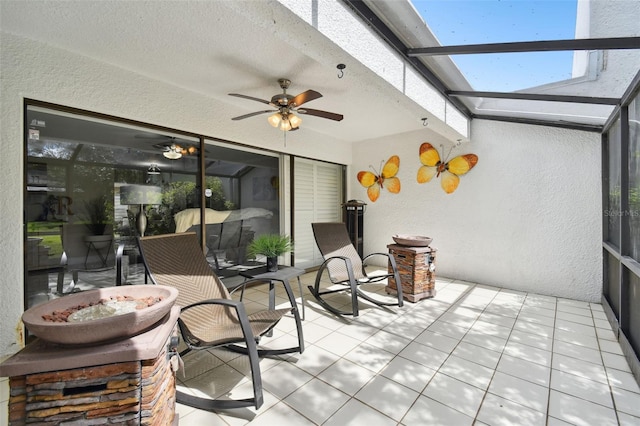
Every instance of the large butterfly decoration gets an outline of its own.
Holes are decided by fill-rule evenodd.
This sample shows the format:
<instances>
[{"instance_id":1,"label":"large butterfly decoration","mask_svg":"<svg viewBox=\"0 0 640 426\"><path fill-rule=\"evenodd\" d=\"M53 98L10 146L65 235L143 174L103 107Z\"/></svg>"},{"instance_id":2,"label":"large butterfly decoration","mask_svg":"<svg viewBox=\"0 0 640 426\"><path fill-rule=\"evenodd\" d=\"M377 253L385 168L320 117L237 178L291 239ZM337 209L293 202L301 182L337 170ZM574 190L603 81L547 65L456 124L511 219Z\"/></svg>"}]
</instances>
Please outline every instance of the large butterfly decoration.
<instances>
[{"instance_id":1,"label":"large butterfly decoration","mask_svg":"<svg viewBox=\"0 0 640 426\"><path fill-rule=\"evenodd\" d=\"M385 188L392 193L399 193L401 187L400 180L395 176L398 173L400 160L397 155L392 155L382 168L381 173L377 173L374 168L370 166L375 173L368 171L360 171L357 176L358 180L363 187L367 188L367 195L372 202L375 202L379 198L381 188Z\"/></svg>"},{"instance_id":2,"label":"large butterfly decoration","mask_svg":"<svg viewBox=\"0 0 640 426\"><path fill-rule=\"evenodd\" d=\"M417 179L418 183L422 183L429 182L434 176L441 177L441 185L444 191L449 194L455 191L459 184L460 179L459 176L465 174L475 166L478 160L478 156L474 154L469 154L457 156L447 162L447 160L442 161L438 152L430 143L426 142L420 145L419 154L420 160L423 165L418 169Z\"/></svg>"}]
</instances>

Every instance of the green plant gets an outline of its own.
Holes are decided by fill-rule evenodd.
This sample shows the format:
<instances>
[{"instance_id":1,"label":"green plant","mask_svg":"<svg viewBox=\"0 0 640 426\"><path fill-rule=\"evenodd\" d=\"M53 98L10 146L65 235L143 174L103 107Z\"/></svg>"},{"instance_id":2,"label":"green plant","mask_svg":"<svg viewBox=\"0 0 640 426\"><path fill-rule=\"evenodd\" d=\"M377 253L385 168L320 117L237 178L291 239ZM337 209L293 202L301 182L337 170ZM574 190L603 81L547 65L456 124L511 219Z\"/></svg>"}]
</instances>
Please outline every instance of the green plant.
<instances>
[{"instance_id":1,"label":"green plant","mask_svg":"<svg viewBox=\"0 0 640 426\"><path fill-rule=\"evenodd\" d=\"M267 257L277 257L292 250L293 248L293 244L289 236L277 234L263 234L254 239L248 246L247 251L249 257L254 258L258 255L261 255Z\"/></svg>"},{"instance_id":2,"label":"green plant","mask_svg":"<svg viewBox=\"0 0 640 426\"><path fill-rule=\"evenodd\" d=\"M109 198L105 193L89 200L84 200L84 205L88 221L85 225L87 226L94 235L103 235L107 226L110 222L110 215L109 213L112 209Z\"/></svg>"}]
</instances>

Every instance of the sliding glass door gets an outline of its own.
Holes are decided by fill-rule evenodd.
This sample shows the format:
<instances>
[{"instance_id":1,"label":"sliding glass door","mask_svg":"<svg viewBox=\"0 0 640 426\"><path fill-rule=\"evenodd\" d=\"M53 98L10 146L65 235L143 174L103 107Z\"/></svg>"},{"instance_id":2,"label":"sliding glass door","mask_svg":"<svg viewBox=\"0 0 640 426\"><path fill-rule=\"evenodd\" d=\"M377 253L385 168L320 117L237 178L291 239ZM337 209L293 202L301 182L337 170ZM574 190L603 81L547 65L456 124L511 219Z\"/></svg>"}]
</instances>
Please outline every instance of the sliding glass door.
<instances>
[{"instance_id":1,"label":"sliding glass door","mask_svg":"<svg viewBox=\"0 0 640 426\"><path fill-rule=\"evenodd\" d=\"M261 259L247 259L246 246L255 236L264 233L280 233L280 224L279 155L207 139L201 136L102 116L34 102L25 107L25 308L74 291L131 283L143 283L147 281L137 247L137 236L192 231L203 237L204 249L213 268L223 277L236 275L240 265L248 265ZM205 226L201 226L201 206L206 208Z\"/></svg>"},{"instance_id":2,"label":"sliding glass door","mask_svg":"<svg viewBox=\"0 0 640 426\"><path fill-rule=\"evenodd\" d=\"M255 237L263 234L280 233L281 204L279 164L279 155L247 148L240 150L231 144L206 139L205 144L204 173L205 177L205 214L204 239L207 258L218 275L224 279L237 276L241 271L260 265L263 259L248 258L247 250L248 246ZM195 231L200 235L200 211L193 209L176 213L176 232Z\"/></svg>"}]
</instances>

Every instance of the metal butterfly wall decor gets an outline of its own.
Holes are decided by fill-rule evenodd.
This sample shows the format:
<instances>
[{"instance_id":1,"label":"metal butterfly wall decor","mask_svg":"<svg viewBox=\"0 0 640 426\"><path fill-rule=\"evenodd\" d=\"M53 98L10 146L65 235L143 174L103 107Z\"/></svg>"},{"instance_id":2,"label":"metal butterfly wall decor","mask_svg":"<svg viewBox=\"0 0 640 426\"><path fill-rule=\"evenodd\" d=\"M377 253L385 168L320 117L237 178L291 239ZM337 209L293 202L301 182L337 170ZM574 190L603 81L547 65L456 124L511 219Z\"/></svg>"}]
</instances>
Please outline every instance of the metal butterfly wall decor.
<instances>
[{"instance_id":1,"label":"metal butterfly wall decor","mask_svg":"<svg viewBox=\"0 0 640 426\"><path fill-rule=\"evenodd\" d=\"M438 151L429 143L426 142L420 145L419 153L420 161L423 165L418 169L417 178L418 183L422 183L429 182L434 176L441 177L441 188L448 194L454 192L458 186L460 180L459 176L463 175L470 171L478 162L478 156L474 154L468 154L457 156L448 161L447 160L451 150L450 150L443 162Z\"/></svg>"},{"instance_id":2,"label":"metal butterfly wall decor","mask_svg":"<svg viewBox=\"0 0 640 426\"><path fill-rule=\"evenodd\" d=\"M378 199L382 188L386 188L390 193L399 193L401 188L400 180L396 176L399 170L400 160L397 155L392 155L382 168L379 174L371 165L370 168L374 171L360 171L357 176L358 180L363 187L367 188L367 194L370 200L374 202Z\"/></svg>"}]
</instances>

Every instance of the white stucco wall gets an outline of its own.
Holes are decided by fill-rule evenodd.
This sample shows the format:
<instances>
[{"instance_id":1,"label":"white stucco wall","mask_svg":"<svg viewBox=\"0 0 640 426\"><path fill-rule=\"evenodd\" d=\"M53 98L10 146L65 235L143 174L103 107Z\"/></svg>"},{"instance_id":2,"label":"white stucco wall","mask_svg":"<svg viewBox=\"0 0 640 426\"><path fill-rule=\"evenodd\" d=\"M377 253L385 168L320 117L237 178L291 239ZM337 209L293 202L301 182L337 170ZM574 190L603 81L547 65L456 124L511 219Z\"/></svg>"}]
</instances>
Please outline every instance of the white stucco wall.
<instances>
[{"instance_id":1,"label":"white stucco wall","mask_svg":"<svg viewBox=\"0 0 640 426\"><path fill-rule=\"evenodd\" d=\"M347 163L351 162L351 149L349 145L326 136L307 132L304 139L283 146L282 134L278 132L265 132L257 142L255 136L223 119L224 104L216 100L98 61L1 31L0 36L0 90L2 97L0 108L0 141L3 154L0 158L0 169L4 173L0 183L0 215L2 222L0 229L0 266L1 274L0 319L0 356L18 351L17 342L21 341L20 317L23 309L23 234L22 228L23 196L23 99L30 98L188 131L280 151L334 162Z\"/></svg>"},{"instance_id":2,"label":"white stucco wall","mask_svg":"<svg viewBox=\"0 0 640 426\"><path fill-rule=\"evenodd\" d=\"M600 300L602 281L601 242L602 228L600 134L563 129L479 120L473 120L471 141L454 149L451 156L475 152L479 158L478 164L466 175L462 176L458 190L448 195L441 189L439 179L423 184L416 183L416 174L420 164L418 152L421 142L430 142L435 146L444 142L428 131L410 133L390 140L384 138L363 142L354 147L354 162L349 171L350 198L361 199L368 203L364 219L364 237L365 253L386 251L393 234L427 235L434 238L432 246L437 248L437 275L519 290L594 302ZM384 190L377 202L371 203L356 179L357 171L368 169L370 164L377 168L381 160L395 154L399 155L401 160L399 175L402 183L401 193L393 195Z\"/></svg>"}]
</instances>

